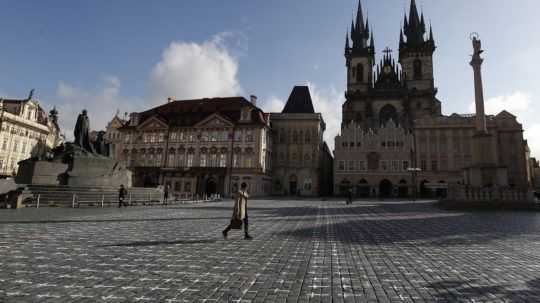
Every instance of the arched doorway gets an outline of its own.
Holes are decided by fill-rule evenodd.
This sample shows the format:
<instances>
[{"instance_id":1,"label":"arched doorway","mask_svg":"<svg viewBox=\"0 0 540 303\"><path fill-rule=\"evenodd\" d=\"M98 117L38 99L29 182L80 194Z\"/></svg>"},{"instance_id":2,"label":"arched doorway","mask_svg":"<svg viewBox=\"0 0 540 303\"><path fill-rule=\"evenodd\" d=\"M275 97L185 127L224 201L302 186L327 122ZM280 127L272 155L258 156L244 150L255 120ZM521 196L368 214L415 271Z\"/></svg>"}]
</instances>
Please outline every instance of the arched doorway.
<instances>
[{"instance_id":1,"label":"arched doorway","mask_svg":"<svg viewBox=\"0 0 540 303\"><path fill-rule=\"evenodd\" d=\"M213 195L217 193L217 184L214 178L209 178L206 183L206 195L209 196Z\"/></svg>"},{"instance_id":2,"label":"arched doorway","mask_svg":"<svg viewBox=\"0 0 540 303\"><path fill-rule=\"evenodd\" d=\"M379 189L379 196L382 198L387 198L392 197L393 191L393 185L390 180L385 179L380 182Z\"/></svg>"},{"instance_id":3,"label":"arched doorway","mask_svg":"<svg viewBox=\"0 0 540 303\"><path fill-rule=\"evenodd\" d=\"M358 183L357 188L357 196L361 198L368 198L370 194L370 188L369 184L365 179L361 179Z\"/></svg>"},{"instance_id":4,"label":"arched doorway","mask_svg":"<svg viewBox=\"0 0 540 303\"><path fill-rule=\"evenodd\" d=\"M296 195L298 190L298 179L296 175L291 175L289 178L289 194L292 195Z\"/></svg>"},{"instance_id":5,"label":"arched doorway","mask_svg":"<svg viewBox=\"0 0 540 303\"><path fill-rule=\"evenodd\" d=\"M408 189L407 182L405 180L401 180L399 183L399 185L398 194L400 198L403 198L408 196Z\"/></svg>"}]
</instances>

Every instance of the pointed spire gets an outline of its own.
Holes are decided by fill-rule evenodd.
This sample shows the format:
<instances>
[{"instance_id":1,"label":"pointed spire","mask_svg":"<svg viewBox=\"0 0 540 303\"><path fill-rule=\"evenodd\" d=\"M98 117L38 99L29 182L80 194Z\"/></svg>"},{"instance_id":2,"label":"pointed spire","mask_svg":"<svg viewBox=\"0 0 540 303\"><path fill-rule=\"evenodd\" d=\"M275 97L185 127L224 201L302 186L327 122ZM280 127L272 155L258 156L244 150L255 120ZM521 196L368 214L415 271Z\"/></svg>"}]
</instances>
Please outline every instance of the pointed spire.
<instances>
[{"instance_id":1,"label":"pointed spire","mask_svg":"<svg viewBox=\"0 0 540 303\"><path fill-rule=\"evenodd\" d=\"M346 53L350 48L349 35L348 29L346 35L345 49Z\"/></svg>"},{"instance_id":2,"label":"pointed spire","mask_svg":"<svg viewBox=\"0 0 540 303\"><path fill-rule=\"evenodd\" d=\"M375 49L374 38L373 30L371 33L370 46L373 50Z\"/></svg>"},{"instance_id":3,"label":"pointed spire","mask_svg":"<svg viewBox=\"0 0 540 303\"><path fill-rule=\"evenodd\" d=\"M404 44L404 41L403 30L400 29L400 45Z\"/></svg>"},{"instance_id":4,"label":"pointed spire","mask_svg":"<svg viewBox=\"0 0 540 303\"><path fill-rule=\"evenodd\" d=\"M365 31L369 33L370 32L369 21L369 15L366 19Z\"/></svg>"},{"instance_id":5,"label":"pointed spire","mask_svg":"<svg viewBox=\"0 0 540 303\"><path fill-rule=\"evenodd\" d=\"M418 14L418 10L416 5L416 1L415 0L411 0L411 3L409 17L411 27L412 26L421 24L420 23L420 19Z\"/></svg>"},{"instance_id":6,"label":"pointed spire","mask_svg":"<svg viewBox=\"0 0 540 303\"><path fill-rule=\"evenodd\" d=\"M354 39L355 33L355 27L354 20L352 20L351 23L351 39L355 40Z\"/></svg>"},{"instance_id":7,"label":"pointed spire","mask_svg":"<svg viewBox=\"0 0 540 303\"><path fill-rule=\"evenodd\" d=\"M430 27L429 40L432 42L434 42L434 38L432 28L432 26L430 22Z\"/></svg>"},{"instance_id":8,"label":"pointed spire","mask_svg":"<svg viewBox=\"0 0 540 303\"><path fill-rule=\"evenodd\" d=\"M406 30L407 29L409 25L408 24L407 16L405 12L404 17L404 21L403 28Z\"/></svg>"},{"instance_id":9,"label":"pointed spire","mask_svg":"<svg viewBox=\"0 0 540 303\"><path fill-rule=\"evenodd\" d=\"M363 32L365 30L364 25L364 20L362 8L362 4L361 0L359 0L358 11L357 10L356 24L356 28L359 32Z\"/></svg>"}]
</instances>

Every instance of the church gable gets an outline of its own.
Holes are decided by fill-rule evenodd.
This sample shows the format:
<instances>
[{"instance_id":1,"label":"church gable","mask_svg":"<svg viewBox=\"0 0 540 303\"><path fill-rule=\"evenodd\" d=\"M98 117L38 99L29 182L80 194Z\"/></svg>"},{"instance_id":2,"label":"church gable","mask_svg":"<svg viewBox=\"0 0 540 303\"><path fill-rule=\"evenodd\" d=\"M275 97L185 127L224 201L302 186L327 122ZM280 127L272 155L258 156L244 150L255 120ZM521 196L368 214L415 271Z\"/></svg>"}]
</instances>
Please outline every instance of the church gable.
<instances>
[{"instance_id":1,"label":"church gable","mask_svg":"<svg viewBox=\"0 0 540 303\"><path fill-rule=\"evenodd\" d=\"M516 119L516 116L512 115L512 114L505 110L504 110L495 116L497 117L495 118L502 119Z\"/></svg>"},{"instance_id":2,"label":"church gable","mask_svg":"<svg viewBox=\"0 0 540 303\"><path fill-rule=\"evenodd\" d=\"M218 114L214 113L206 118L195 125L195 127L215 128L230 127L234 126L234 124L229 120L222 116Z\"/></svg>"},{"instance_id":3,"label":"church gable","mask_svg":"<svg viewBox=\"0 0 540 303\"><path fill-rule=\"evenodd\" d=\"M141 130L145 130L149 131L156 130L160 130L167 129L168 127L167 123L166 123L160 119L154 116L148 119L138 127L140 131Z\"/></svg>"}]
</instances>

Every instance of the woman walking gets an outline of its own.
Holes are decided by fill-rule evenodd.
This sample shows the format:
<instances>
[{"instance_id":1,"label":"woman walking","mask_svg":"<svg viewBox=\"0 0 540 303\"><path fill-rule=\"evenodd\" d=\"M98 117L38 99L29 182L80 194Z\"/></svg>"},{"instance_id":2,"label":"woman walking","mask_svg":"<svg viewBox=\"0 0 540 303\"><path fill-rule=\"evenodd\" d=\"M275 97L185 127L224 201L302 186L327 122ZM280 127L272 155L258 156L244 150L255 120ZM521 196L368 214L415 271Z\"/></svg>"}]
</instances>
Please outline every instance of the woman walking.
<instances>
[{"instance_id":1,"label":"woman walking","mask_svg":"<svg viewBox=\"0 0 540 303\"><path fill-rule=\"evenodd\" d=\"M241 184L241 189L235 193L233 197L235 201L234 206L232 218L230 223L227 227L222 233L224 238L227 239L228 232L232 229L241 229L244 224L244 239L249 240L253 239L248 232L248 221L247 204L247 200L249 196L247 192L247 186L246 182Z\"/></svg>"}]
</instances>

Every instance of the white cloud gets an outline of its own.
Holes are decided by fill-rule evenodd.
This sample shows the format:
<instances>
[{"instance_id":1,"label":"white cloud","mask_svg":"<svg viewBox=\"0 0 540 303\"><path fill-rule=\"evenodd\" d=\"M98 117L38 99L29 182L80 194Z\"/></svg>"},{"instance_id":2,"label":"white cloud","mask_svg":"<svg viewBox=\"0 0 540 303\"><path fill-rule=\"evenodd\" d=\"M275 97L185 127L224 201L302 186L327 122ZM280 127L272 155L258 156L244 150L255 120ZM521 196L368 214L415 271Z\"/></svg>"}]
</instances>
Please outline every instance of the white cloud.
<instances>
[{"instance_id":1,"label":"white cloud","mask_svg":"<svg viewBox=\"0 0 540 303\"><path fill-rule=\"evenodd\" d=\"M524 137L528 142L533 156L540 157L540 124L538 121L538 116L540 116L540 111L537 110L533 104L533 95L523 92L518 91L511 94L493 97L486 100L485 105L485 110L487 114L495 115L505 110L516 116L519 122L523 124L524 132ZM472 101L469 107L470 112L475 112L475 105Z\"/></svg>"},{"instance_id":2,"label":"white cloud","mask_svg":"<svg viewBox=\"0 0 540 303\"><path fill-rule=\"evenodd\" d=\"M491 98L487 99L485 103L485 110L487 114L495 115L499 113L504 110L513 113L521 113L526 112L529 108L532 102L531 95L526 93L521 92L517 91L509 95L498 96ZM471 102L469 106L469 111L473 113L475 112L475 103Z\"/></svg>"},{"instance_id":3,"label":"white cloud","mask_svg":"<svg viewBox=\"0 0 540 303\"><path fill-rule=\"evenodd\" d=\"M331 86L329 89L321 89L313 83L308 83L315 109L315 111L321 113L326 124L326 129L324 139L329 146L332 152L334 148L334 139L341 132L342 110L342 106L345 101L344 95Z\"/></svg>"},{"instance_id":4,"label":"white cloud","mask_svg":"<svg viewBox=\"0 0 540 303\"><path fill-rule=\"evenodd\" d=\"M230 35L226 33L217 35L212 39L201 44L181 42L172 42L162 55L161 61L154 66L150 76L150 84L152 91L152 99L156 102L161 103L169 97L173 97L177 99L191 99L221 96L234 96L242 93L242 89L237 78L238 68L238 62L225 45L224 39Z\"/></svg>"},{"instance_id":5,"label":"white cloud","mask_svg":"<svg viewBox=\"0 0 540 303\"><path fill-rule=\"evenodd\" d=\"M274 96L272 96L266 101L262 104L262 107L264 111L274 113L281 113L285 105L285 101Z\"/></svg>"},{"instance_id":6,"label":"white cloud","mask_svg":"<svg viewBox=\"0 0 540 303\"><path fill-rule=\"evenodd\" d=\"M106 125L113 117L117 110L121 110L121 115L125 112L141 109L141 100L136 97L131 98L120 95L121 82L116 76L104 76L97 87L93 89L84 88L73 85L61 80L58 84L56 94L60 102L57 106L59 113L60 127L70 141L73 136L73 129L78 115L83 109L87 109L90 120L92 130L99 130L104 129Z\"/></svg>"}]
</instances>

